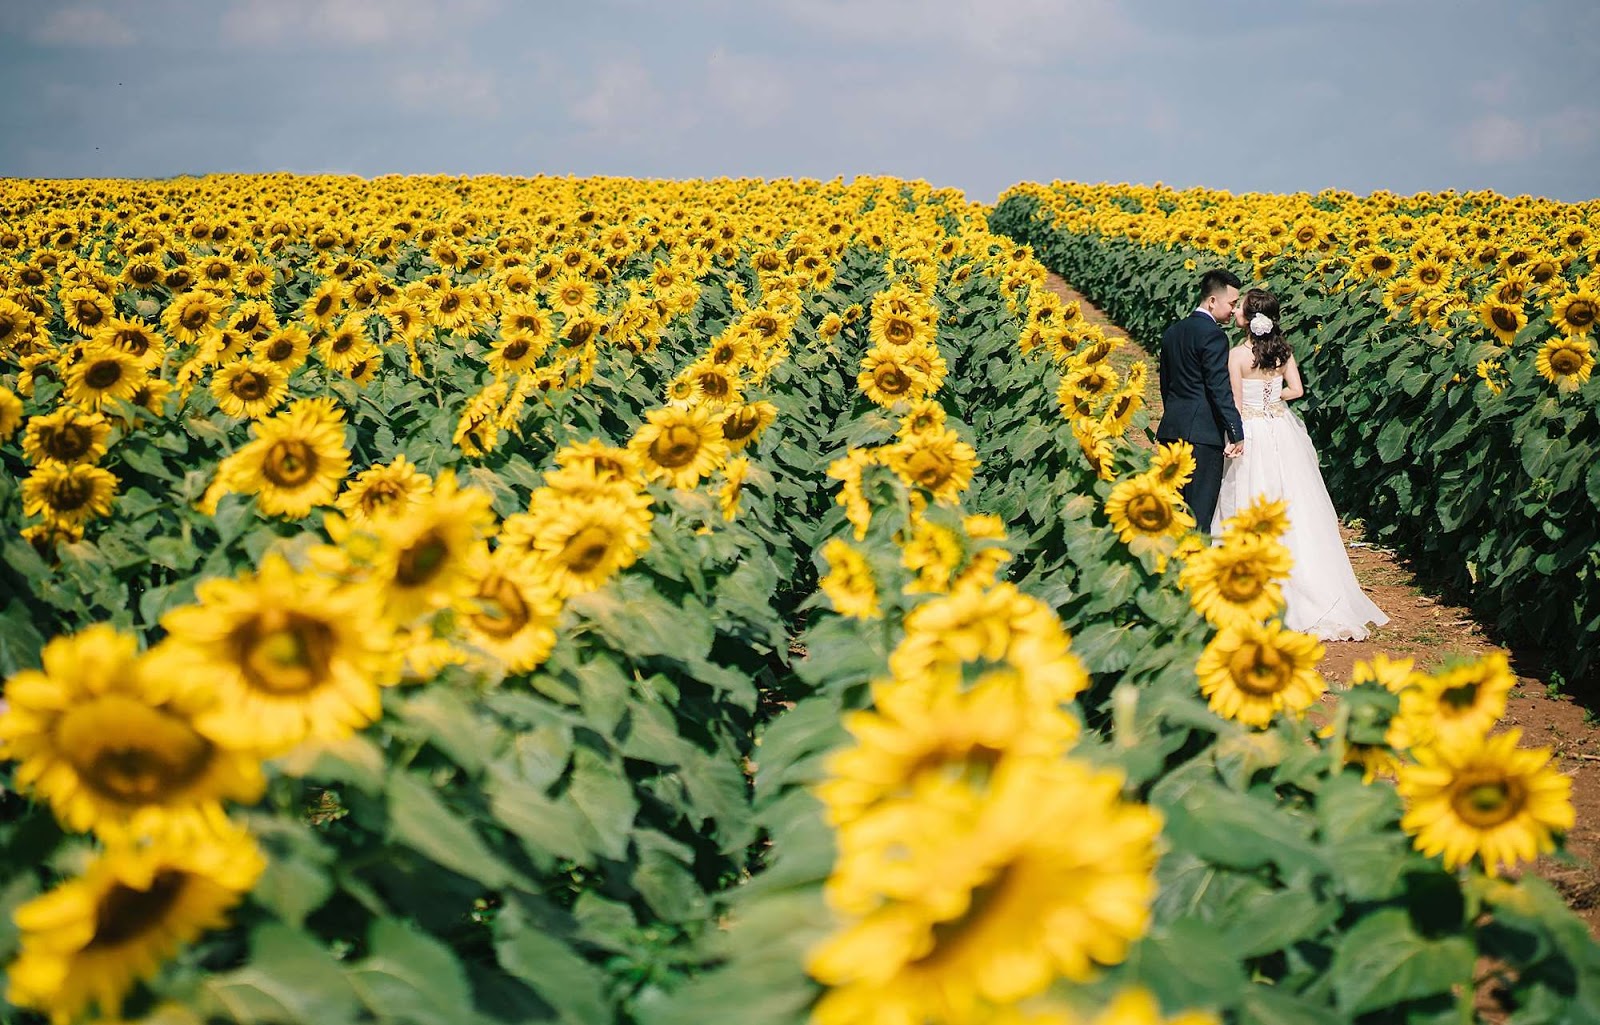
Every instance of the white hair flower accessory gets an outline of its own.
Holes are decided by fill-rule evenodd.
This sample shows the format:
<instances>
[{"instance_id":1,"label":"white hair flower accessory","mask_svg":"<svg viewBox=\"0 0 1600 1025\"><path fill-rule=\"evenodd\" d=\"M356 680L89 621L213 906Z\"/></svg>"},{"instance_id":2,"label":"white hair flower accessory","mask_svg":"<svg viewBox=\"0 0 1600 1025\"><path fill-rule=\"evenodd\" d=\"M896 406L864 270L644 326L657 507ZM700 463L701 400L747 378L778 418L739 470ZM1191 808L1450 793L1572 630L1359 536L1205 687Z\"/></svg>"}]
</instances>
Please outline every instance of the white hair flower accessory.
<instances>
[{"instance_id":1,"label":"white hair flower accessory","mask_svg":"<svg viewBox=\"0 0 1600 1025\"><path fill-rule=\"evenodd\" d=\"M1249 326L1251 334L1255 336L1264 336L1270 333L1274 326L1273 320L1263 313L1258 312L1250 319Z\"/></svg>"}]
</instances>

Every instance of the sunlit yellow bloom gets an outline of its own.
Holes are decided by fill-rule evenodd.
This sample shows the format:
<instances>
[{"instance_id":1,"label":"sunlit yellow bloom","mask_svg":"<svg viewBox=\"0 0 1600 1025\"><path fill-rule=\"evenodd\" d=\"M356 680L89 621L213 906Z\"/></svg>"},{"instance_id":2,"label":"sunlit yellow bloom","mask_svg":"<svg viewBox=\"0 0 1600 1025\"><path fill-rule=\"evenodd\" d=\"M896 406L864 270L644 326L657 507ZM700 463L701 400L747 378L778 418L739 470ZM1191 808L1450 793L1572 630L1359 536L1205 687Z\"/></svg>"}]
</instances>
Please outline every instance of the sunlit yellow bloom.
<instances>
[{"instance_id":1,"label":"sunlit yellow bloom","mask_svg":"<svg viewBox=\"0 0 1600 1025\"><path fill-rule=\"evenodd\" d=\"M1240 533L1226 537L1225 542L1189 557L1180 575L1180 583L1188 593L1195 609L1217 627L1238 626L1259 622L1278 613L1284 604L1280 580L1287 577L1292 567L1292 558L1287 548L1273 538L1251 533Z\"/></svg>"},{"instance_id":2,"label":"sunlit yellow bloom","mask_svg":"<svg viewBox=\"0 0 1600 1025\"><path fill-rule=\"evenodd\" d=\"M1313 637L1284 629L1276 622L1261 624L1247 621L1225 628L1208 644L1196 666L1200 689L1217 715L1264 729L1279 712L1297 717L1313 704L1326 688L1315 668L1323 654L1323 646Z\"/></svg>"},{"instance_id":3,"label":"sunlit yellow bloom","mask_svg":"<svg viewBox=\"0 0 1600 1025\"><path fill-rule=\"evenodd\" d=\"M647 477L678 488L692 488L703 478L714 472L728 454L729 448L724 438L721 423L714 413L704 407L686 408L665 407L651 410L646 414L646 422L638 428L628 447L638 455Z\"/></svg>"},{"instance_id":4,"label":"sunlit yellow bloom","mask_svg":"<svg viewBox=\"0 0 1600 1025\"><path fill-rule=\"evenodd\" d=\"M207 578L196 587L196 604L172 610L161 619L167 635L150 653L150 671L160 677L203 680L216 702L193 717L196 730L223 747L277 756L307 738L338 740L374 721L380 711L379 687L394 683L396 666L389 650L389 633L378 622L372 596L366 589L344 585L313 571L296 571L279 555L268 555L258 571L230 579Z\"/></svg>"},{"instance_id":5,"label":"sunlit yellow bloom","mask_svg":"<svg viewBox=\"0 0 1600 1025\"><path fill-rule=\"evenodd\" d=\"M34 416L28 420L22 443L24 454L32 462L40 465L53 464L65 466L81 463L95 464L107 450L110 426L103 416L71 406L63 406L52 413ZM20 417L21 405L18 401L16 409ZM9 433L0 429L0 438Z\"/></svg>"},{"instance_id":6,"label":"sunlit yellow bloom","mask_svg":"<svg viewBox=\"0 0 1600 1025\"><path fill-rule=\"evenodd\" d=\"M219 747L193 727L194 717L214 703L215 695L202 678L160 677L150 673L139 655L136 638L97 623L76 634L54 638L44 647L41 669L20 671L6 682L7 709L0 716L0 754L17 761L16 785L49 802L58 819L70 830L97 831L110 838L148 836L167 831L191 832L220 822L223 800L255 801L265 784L255 757Z\"/></svg>"},{"instance_id":7,"label":"sunlit yellow bloom","mask_svg":"<svg viewBox=\"0 0 1600 1025\"><path fill-rule=\"evenodd\" d=\"M27 516L43 516L47 521L78 529L90 519L108 515L119 479L104 468L83 464L63 465L56 462L39 465L22 483L23 513Z\"/></svg>"},{"instance_id":8,"label":"sunlit yellow bloom","mask_svg":"<svg viewBox=\"0 0 1600 1025\"><path fill-rule=\"evenodd\" d=\"M882 616L875 573L863 554L841 539L833 537L820 551L829 568L819 581L819 586L839 614L860 619L876 619Z\"/></svg>"},{"instance_id":9,"label":"sunlit yellow bloom","mask_svg":"<svg viewBox=\"0 0 1600 1025\"><path fill-rule=\"evenodd\" d=\"M1401 827L1415 836L1415 846L1425 854L1442 856L1447 869L1455 869L1478 858L1491 876L1554 849L1553 833L1572 829L1576 816L1570 799L1571 779L1550 766L1548 749L1519 749L1521 730L1513 728L1499 734L1431 746L1413 751L1418 764L1401 767L1397 787L1407 806Z\"/></svg>"},{"instance_id":10,"label":"sunlit yellow bloom","mask_svg":"<svg viewBox=\"0 0 1600 1025\"><path fill-rule=\"evenodd\" d=\"M20 952L8 968L8 1001L49 1014L56 1022L72 1022L93 1005L105 1019L117 1019L125 997L137 981L155 976L164 962L208 930L227 925L227 914L254 885L267 863L248 835L236 829L220 835L162 841L140 847L116 846L96 856L80 875L17 908L13 917L21 933Z\"/></svg>"}]
</instances>

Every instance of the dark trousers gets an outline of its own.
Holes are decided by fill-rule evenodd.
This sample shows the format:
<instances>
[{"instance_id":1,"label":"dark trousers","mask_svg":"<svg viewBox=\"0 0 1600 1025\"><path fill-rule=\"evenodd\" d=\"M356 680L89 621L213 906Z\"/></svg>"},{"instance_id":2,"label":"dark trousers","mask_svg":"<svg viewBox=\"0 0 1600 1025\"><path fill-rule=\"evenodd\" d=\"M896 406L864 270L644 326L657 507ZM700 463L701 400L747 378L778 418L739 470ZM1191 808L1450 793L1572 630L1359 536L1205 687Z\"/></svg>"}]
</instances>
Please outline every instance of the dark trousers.
<instances>
[{"instance_id":1,"label":"dark trousers","mask_svg":"<svg viewBox=\"0 0 1600 1025\"><path fill-rule=\"evenodd\" d=\"M1222 446L1194 443L1193 450L1196 467L1191 480L1180 491L1195 518L1198 530L1209 534L1219 497L1225 461Z\"/></svg>"}]
</instances>

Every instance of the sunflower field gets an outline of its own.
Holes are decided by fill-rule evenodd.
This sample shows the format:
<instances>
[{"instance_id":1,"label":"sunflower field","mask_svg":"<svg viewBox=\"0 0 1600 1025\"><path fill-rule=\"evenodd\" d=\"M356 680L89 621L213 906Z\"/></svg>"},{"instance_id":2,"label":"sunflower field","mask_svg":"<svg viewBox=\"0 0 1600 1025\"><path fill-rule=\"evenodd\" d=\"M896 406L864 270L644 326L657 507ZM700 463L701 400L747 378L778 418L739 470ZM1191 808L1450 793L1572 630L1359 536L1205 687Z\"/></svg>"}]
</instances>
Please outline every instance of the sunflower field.
<instances>
[{"instance_id":1,"label":"sunflower field","mask_svg":"<svg viewBox=\"0 0 1600 1025\"><path fill-rule=\"evenodd\" d=\"M1213 190L1059 184L1018 186L1000 198L995 229L1032 243L1045 263L1070 279L1136 337L1153 343L1168 321L1188 310L1197 267L1227 266L1280 297L1285 325L1308 383L1306 423L1324 456L1324 473L1340 509L1364 520L1370 536L1412 557L1511 642L1539 654L1558 675L1593 688L1600 672L1600 506L1600 384L1591 384L1600 284L1600 202L1573 204L1481 193L1237 196Z\"/></svg>"},{"instance_id":2,"label":"sunflower field","mask_svg":"<svg viewBox=\"0 0 1600 1025\"><path fill-rule=\"evenodd\" d=\"M916 181L266 177L142 181L8 181L0 185L0 857L0 944L7 1020L286 1023L963 1023L1460 1022L1487 1008L1527 1022L1600 1020L1600 946L1528 863L1563 854L1571 785L1546 752L1495 726L1515 678L1501 657L1423 670L1376 658L1337 693L1317 673L1322 646L1281 626L1284 507L1261 501L1212 547L1177 497L1194 464L1186 447L1138 448L1147 372L1049 290L1033 249L990 230L1033 227L1037 191L992 210ZM1511 397L1529 375L1507 361Z\"/></svg>"}]
</instances>

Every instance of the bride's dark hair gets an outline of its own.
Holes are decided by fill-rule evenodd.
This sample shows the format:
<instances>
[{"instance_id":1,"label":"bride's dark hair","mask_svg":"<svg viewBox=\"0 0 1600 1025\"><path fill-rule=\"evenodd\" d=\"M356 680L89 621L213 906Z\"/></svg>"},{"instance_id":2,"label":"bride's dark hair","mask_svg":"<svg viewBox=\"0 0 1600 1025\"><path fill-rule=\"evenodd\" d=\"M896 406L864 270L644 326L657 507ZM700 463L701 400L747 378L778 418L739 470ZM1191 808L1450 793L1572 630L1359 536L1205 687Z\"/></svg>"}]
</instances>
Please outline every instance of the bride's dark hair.
<instances>
[{"instance_id":1,"label":"bride's dark hair","mask_svg":"<svg viewBox=\"0 0 1600 1025\"><path fill-rule=\"evenodd\" d=\"M1258 369L1271 370L1284 366L1292 355L1292 350L1281 329L1279 303L1273 294L1263 289L1250 289L1243 297L1242 310L1253 353L1253 366ZM1257 334L1250 324L1256 315L1263 315L1271 321L1271 328L1264 334Z\"/></svg>"}]
</instances>

